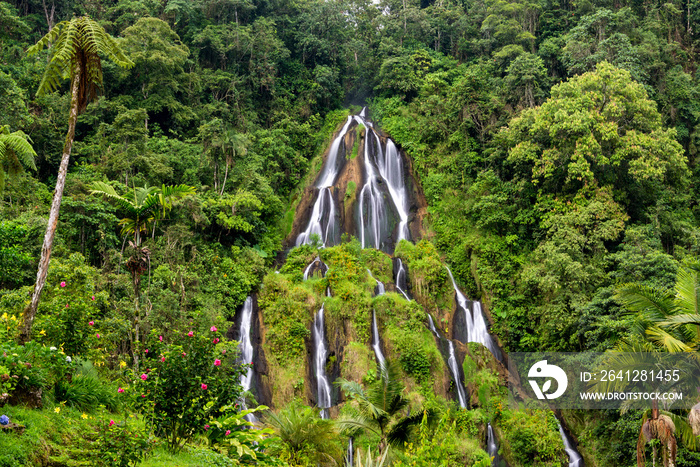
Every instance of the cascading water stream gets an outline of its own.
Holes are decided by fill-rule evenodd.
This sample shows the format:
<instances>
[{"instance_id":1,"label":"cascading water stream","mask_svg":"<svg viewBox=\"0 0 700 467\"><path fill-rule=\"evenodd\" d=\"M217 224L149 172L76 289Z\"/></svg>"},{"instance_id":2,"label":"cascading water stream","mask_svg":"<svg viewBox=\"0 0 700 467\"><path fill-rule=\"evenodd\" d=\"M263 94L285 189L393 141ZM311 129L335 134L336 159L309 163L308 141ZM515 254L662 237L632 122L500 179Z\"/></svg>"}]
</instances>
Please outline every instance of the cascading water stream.
<instances>
[{"instance_id":1,"label":"cascading water stream","mask_svg":"<svg viewBox=\"0 0 700 467\"><path fill-rule=\"evenodd\" d=\"M429 324L429 328L439 341L443 341L447 342L448 350L448 365L457 391L458 401L461 408L467 408L467 401L466 392L462 382L453 342L446 338L444 338L440 335L435 326L431 315L428 313Z\"/></svg>"},{"instance_id":2,"label":"cascading water stream","mask_svg":"<svg viewBox=\"0 0 700 467\"><path fill-rule=\"evenodd\" d=\"M354 452L353 439L352 435L349 439L348 447L346 452L345 461L345 466L348 467L354 467Z\"/></svg>"},{"instance_id":3,"label":"cascading water stream","mask_svg":"<svg viewBox=\"0 0 700 467\"><path fill-rule=\"evenodd\" d=\"M449 267L445 266L449 274L457 299L458 305L463 311L465 316L467 331L467 342L476 342L480 343L489 349L496 359L502 360L501 353L488 331L482 311L480 302L476 301L472 302L474 309L470 311L466 298L456 284L456 283Z\"/></svg>"},{"instance_id":4,"label":"cascading water stream","mask_svg":"<svg viewBox=\"0 0 700 467\"><path fill-rule=\"evenodd\" d=\"M385 293L385 288L384 284L375 278L374 278L369 269L367 269L367 271L371 278L375 280L377 284L376 288L377 292L376 295L384 295Z\"/></svg>"},{"instance_id":5,"label":"cascading water stream","mask_svg":"<svg viewBox=\"0 0 700 467\"><path fill-rule=\"evenodd\" d=\"M369 126L366 126L365 142L364 149L365 184L360 193L360 204L359 208L360 216L360 237L362 248L369 247L380 249L383 237L382 228L388 226L384 200L378 184L378 177L373 165L370 160L370 142L369 133L375 134ZM365 119L357 119L364 125ZM381 153L381 145L376 149Z\"/></svg>"},{"instance_id":6,"label":"cascading water stream","mask_svg":"<svg viewBox=\"0 0 700 467\"><path fill-rule=\"evenodd\" d=\"M317 182L316 187L319 188L319 193L313 208L309 223L305 231L298 236L296 240L296 245L310 243L312 234L317 234L321 239L323 246L329 245L334 243L336 239L335 235L337 210L330 187L332 187L339 173L338 160L338 155L340 147L354 118L349 116L347 121L330 147L328 156Z\"/></svg>"},{"instance_id":7,"label":"cascading water stream","mask_svg":"<svg viewBox=\"0 0 700 467\"><path fill-rule=\"evenodd\" d=\"M314 318L312 336L314 340L314 354L315 374L317 382L317 405L321 410L321 418L325 419L329 417L328 410L331 406L331 389L326 374L325 367L328 355L325 340L324 304Z\"/></svg>"},{"instance_id":8,"label":"cascading water stream","mask_svg":"<svg viewBox=\"0 0 700 467\"><path fill-rule=\"evenodd\" d=\"M405 187L405 180L403 172L403 166L400 155L395 145L391 139L387 139L386 149L383 153L383 157L378 157L378 166L381 176L386 180L390 195L399 215L400 220L396 243L403 239L409 239L408 222L408 197ZM378 146L379 141L376 135Z\"/></svg>"},{"instance_id":9,"label":"cascading water stream","mask_svg":"<svg viewBox=\"0 0 700 467\"><path fill-rule=\"evenodd\" d=\"M381 349L381 345L377 323L376 318L376 313L373 309L372 324L372 347L375 353L375 355L379 364L380 370L382 373L386 373L386 360Z\"/></svg>"},{"instance_id":10,"label":"cascading water stream","mask_svg":"<svg viewBox=\"0 0 700 467\"><path fill-rule=\"evenodd\" d=\"M239 339L241 356L242 363L253 363L254 350L251 339L251 335L253 308L253 302L252 297L248 296L245 300L241 315ZM244 375L242 375L240 383L244 392L250 391L254 374L253 373L253 368L249 367ZM257 418L252 414L247 414L246 419L250 422L256 422ZM240 402L243 410L247 409L244 398Z\"/></svg>"},{"instance_id":11,"label":"cascading water stream","mask_svg":"<svg viewBox=\"0 0 700 467\"><path fill-rule=\"evenodd\" d=\"M396 277L396 283L395 285L397 289L404 296L406 300L411 301L410 297L407 294L404 289L407 287L407 274L401 259L399 257L398 260L399 268Z\"/></svg>"},{"instance_id":12,"label":"cascading water stream","mask_svg":"<svg viewBox=\"0 0 700 467\"><path fill-rule=\"evenodd\" d=\"M569 458L569 467L584 467L583 459L579 452L575 448L573 444L564 430L561 424L558 423L559 432L563 441L566 452Z\"/></svg>"},{"instance_id":13,"label":"cascading water stream","mask_svg":"<svg viewBox=\"0 0 700 467\"><path fill-rule=\"evenodd\" d=\"M498 447L496 438L492 427L489 422L488 426L487 451L488 455L493 458L491 466L498 467L500 463L500 459L498 453Z\"/></svg>"}]
</instances>

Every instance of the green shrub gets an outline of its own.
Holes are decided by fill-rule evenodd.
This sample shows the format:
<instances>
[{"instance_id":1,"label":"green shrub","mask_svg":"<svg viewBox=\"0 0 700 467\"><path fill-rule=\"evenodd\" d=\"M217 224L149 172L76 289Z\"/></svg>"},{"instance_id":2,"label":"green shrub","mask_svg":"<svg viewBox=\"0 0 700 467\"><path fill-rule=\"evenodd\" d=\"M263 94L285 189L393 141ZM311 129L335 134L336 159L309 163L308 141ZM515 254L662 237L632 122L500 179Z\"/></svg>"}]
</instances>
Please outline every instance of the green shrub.
<instances>
[{"instance_id":1,"label":"green shrub","mask_svg":"<svg viewBox=\"0 0 700 467\"><path fill-rule=\"evenodd\" d=\"M211 417L219 415L223 407L232 404L241 397L240 377L246 369L237 362L236 343L219 342L220 334L214 330L203 333L183 330L177 340L178 344L163 343L155 334L151 336L148 358L143 361L144 371L136 376L132 387L126 390L145 414L156 435L165 438L171 451L178 451L194 434L206 431L205 426Z\"/></svg>"},{"instance_id":2,"label":"green shrub","mask_svg":"<svg viewBox=\"0 0 700 467\"><path fill-rule=\"evenodd\" d=\"M109 422L103 421L99 428L95 452L97 455L97 465L107 467L128 467L138 465L147 453L149 448L149 441L147 433L143 430L129 426L126 421L122 422L115 422L111 419Z\"/></svg>"}]
</instances>

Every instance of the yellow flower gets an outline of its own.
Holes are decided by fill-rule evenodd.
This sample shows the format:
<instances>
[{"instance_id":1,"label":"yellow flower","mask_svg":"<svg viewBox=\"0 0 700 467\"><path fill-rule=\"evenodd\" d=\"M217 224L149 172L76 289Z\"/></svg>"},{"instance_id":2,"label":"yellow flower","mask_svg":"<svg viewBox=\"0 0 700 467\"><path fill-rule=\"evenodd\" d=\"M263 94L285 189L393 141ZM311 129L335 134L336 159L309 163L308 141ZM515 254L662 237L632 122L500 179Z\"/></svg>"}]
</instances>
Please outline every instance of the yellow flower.
<instances>
[{"instance_id":1,"label":"yellow flower","mask_svg":"<svg viewBox=\"0 0 700 467\"><path fill-rule=\"evenodd\" d=\"M120 361L119 365L121 369L122 368L125 368L127 365L128 364L124 361Z\"/></svg>"},{"instance_id":2,"label":"yellow flower","mask_svg":"<svg viewBox=\"0 0 700 467\"><path fill-rule=\"evenodd\" d=\"M42 329L39 333L39 335L44 336L46 335L46 331Z\"/></svg>"},{"instance_id":3,"label":"yellow flower","mask_svg":"<svg viewBox=\"0 0 700 467\"><path fill-rule=\"evenodd\" d=\"M10 320L14 321L15 320L17 319L16 316L12 315L10 318Z\"/></svg>"},{"instance_id":4,"label":"yellow flower","mask_svg":"<svg viewBox=\"0 0 700 467\"><path fill-rule=\"evenodd\" d=\"M80 416L84 419L88 419L88 415L85 413L84 413Z\"/></svg>"},{"instance_id":5,"label":"yellow flower","mask_svg":"<svg viewBox=\"0 0 700 467\"><path fill-rule=\"evenodd\" d=\"M56 407L54 410L55 413L60 413L61 409L60 407Z\"/></svg>"},{"instance_id":6,"label":"yellow flower","mask_svg":"<svg viewBox=\"0 0 700 467\"><path fill-rule=\"evenodd\" d=\"M8 317L7 313L5 313L2 315L2 319L6 320Z\"/></svg>"}]
</instances>

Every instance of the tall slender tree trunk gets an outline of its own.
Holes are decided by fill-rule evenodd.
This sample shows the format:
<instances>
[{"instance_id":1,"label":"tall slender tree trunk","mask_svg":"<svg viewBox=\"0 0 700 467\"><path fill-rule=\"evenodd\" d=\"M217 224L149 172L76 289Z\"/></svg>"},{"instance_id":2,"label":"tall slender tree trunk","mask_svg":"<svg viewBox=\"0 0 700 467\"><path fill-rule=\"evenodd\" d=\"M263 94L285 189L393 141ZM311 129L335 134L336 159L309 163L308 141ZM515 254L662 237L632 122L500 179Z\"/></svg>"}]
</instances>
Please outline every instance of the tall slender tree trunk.
<instances>
[{"instance_id":1,"label":"tall slender tree trunk","mask_svg":"<svg viewBox=\"0 0 700 467\"><path fill-rule=\"evenodd\" d=\"M33 323L47 276L52 248L58 221L59 212L63 194L69 161L72 149L78 112L78 95L80 83L80 67L76 66L71 86L71 105L70 109L68 131L64 145L61 163L59 169L54 195L49 215L48 224L43 243L41 256L38 267L37 277L31 301L24 310L23 317L23 324L19 339L20 343L26 343L30 338Z\"/></svg>"}]
</instances>

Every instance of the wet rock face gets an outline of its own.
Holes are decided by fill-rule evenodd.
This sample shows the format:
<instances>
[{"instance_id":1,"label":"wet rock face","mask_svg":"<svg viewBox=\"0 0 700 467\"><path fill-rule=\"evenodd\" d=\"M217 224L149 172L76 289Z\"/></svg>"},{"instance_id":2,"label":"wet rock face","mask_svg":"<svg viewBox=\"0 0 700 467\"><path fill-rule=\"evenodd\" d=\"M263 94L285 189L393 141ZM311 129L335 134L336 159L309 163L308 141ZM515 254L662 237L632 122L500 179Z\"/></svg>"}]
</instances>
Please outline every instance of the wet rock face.
<instances>
[{"instance_id":1,"label":"wet rock face","mask_svg":"<svg viewBox=\"0 0 700 467\"><path fill-rule=\"evenodd\" d=\"M272 393L268 377L269 371L268 364L262 344L263 340L263 330L265 329L262 314L259 309L257 295L252 295L253 309L251 330L251 341L254 349L253 368L253 380L251 390L256 399L260 404L270 406L272 403ZM241 320L243 316L242 307L236 313L233 318L233 323L226 332L226 339L240 341Z\"/></svg>"},{"instance_id":2,"label":"wet rock face","mask_svg":"<svg viewBox=\"0 0 700 467\"><path fill-rule=\"evenodd\" d=\"M344 232L359 238L366 237L366 246L379 245L379 249L392 254L400 231L400 216L393 201L387 181L379 174L379 167L385 164L382 156L390 145L400 153L401 184L405 187L407 219L407 236L414 241L420 239L424 233L422 225L427 212L427 201L413 173L411 162L401 150L388 141L388 137L375 128L371 130L358 128L358 122L353 120L337 147L337 153L333 158L337 175L329 189L335 209L333 215L334 227L326 242L329 246L339 243ZM323 187L316 186L327 179L326 165L333 146L323 156L324 165L313 185L305 188L298 203L292 229L285 242L286 249L295 246L301 234L307 229L314 215L314 208L320 197L328 196ZM376 217L381 225L373 229L369 229L367 219L372 216L373 209L381 214ZM369 188L363 192L370 173L374 173L373 180L374 199L369 194ZM324 232L328 224L329 212L323 212L321 224ZM371 171L366 166L366 160L371 164ZM327 208L329 202L324 198L323 203ZM340 129L334 136L334 140L340 135ZM366 221L363 229L361 219ZM371 230L378 232L378 240L375 234Z\"/></svg>"}]
</instances>

